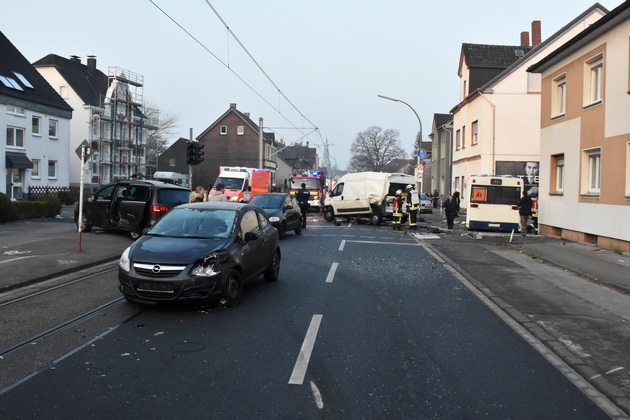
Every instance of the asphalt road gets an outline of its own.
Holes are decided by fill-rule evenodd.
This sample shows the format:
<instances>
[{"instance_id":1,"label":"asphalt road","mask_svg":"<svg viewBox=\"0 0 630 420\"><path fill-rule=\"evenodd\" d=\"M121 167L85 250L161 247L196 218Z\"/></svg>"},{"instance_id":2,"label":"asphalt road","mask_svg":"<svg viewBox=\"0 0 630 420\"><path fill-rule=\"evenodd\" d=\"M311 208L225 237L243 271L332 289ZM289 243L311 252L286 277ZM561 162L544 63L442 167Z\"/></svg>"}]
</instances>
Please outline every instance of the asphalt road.
<instances>
[{"instance_id":1,"label":"asphalt road","mask_svg":"<svg viewBox=\"0 0 630 420\"><path fill-rule=\"evenodd\" d=\"M247 286L243 303L226 311L206 308L151 308L121 323L116 323L100 337L57 360L54 364L0 395L0 418L87 418L91 417L154 418L488 418L595 419L608 417L594 402L473 291L464 279L436 257L432 249L410 235L370 226L336 227L331 224L310 224L301 236L290 234L282 243L283 259L279 282L268 284L261 280ZM499 254L489 254L485 260L477 261L482 276L488 274ZM510 269L492 275L498 283ZM460 250L462 265L471 256Z\"/></svg>"}]
</instances>

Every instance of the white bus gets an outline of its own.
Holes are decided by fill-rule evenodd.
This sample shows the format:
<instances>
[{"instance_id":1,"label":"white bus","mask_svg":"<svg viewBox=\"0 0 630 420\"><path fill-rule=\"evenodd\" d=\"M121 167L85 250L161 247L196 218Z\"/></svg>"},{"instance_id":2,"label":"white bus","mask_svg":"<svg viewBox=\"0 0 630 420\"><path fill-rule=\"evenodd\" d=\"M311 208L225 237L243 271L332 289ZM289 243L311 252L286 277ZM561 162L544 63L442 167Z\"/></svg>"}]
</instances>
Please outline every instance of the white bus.
<instances>
[{"instance_id":1,"label":"white bus","mask_svg":"<svg viewBox=\"0 0 630 420\"><path fill-rule=\"evenodd\" d=\"M518 231L520 219L517 204L521 198L524 184L521 178L509 176L497 176L481 175L479 176L471 176L469 181L470 193L468 200L466 218L466 225L469 230L481 230Z\"/></svg>"}]
</instances>

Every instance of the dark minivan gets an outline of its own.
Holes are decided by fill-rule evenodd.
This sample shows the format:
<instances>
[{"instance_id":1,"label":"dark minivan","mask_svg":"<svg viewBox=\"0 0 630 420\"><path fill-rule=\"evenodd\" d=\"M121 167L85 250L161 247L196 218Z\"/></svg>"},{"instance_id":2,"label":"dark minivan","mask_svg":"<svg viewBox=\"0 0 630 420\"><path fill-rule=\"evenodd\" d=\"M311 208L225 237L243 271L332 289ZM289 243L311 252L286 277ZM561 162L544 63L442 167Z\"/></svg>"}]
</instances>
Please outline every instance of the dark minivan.
<instances>
[{"instance_id":1,"label":"dark minivan","mask_svg":"<svg viewBox=\"0 0 630 420\"><path fill-rule=\"evenodd\" d=\"M82 224L82 231L90 232L93 226L105 229L128 231L134 239L138 238L144 228L153 226L160 217L179 204L188 203L190 194L188 189L171 184L150 180L127 180L106 185L98 189L93 196L83 203ZM79 206L77 205L74 216L74 220L78 225L79 211Z\"/></svg>"}]
</instances>

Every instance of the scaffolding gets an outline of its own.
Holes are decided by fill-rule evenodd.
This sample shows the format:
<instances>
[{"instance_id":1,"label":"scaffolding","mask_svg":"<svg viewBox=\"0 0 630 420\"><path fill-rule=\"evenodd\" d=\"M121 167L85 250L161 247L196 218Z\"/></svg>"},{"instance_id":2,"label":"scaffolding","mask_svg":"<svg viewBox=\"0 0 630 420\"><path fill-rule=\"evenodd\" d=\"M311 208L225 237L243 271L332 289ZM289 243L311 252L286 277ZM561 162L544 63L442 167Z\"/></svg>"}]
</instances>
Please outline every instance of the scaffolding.
<instances>
[{"instance_id":1,"label":"scaffolding","mask_svg":"<svg viewBox=\"0 0 630 420\"><path fill-rule=\"evenodd\" d=\"M106 95L101 99L101 107L91 107L90 122L92 129L90 130L91 144L95 152L91 161L92 183L98 185L134 177L146 177L157 169L157 158L153 146L147 143L147 137L149 132L158 128L159 120L152 109L149 118L145 114L143 103L143 76L125 69L111 65L108 69L108 87Z\"/></svg>"}]
</instances>

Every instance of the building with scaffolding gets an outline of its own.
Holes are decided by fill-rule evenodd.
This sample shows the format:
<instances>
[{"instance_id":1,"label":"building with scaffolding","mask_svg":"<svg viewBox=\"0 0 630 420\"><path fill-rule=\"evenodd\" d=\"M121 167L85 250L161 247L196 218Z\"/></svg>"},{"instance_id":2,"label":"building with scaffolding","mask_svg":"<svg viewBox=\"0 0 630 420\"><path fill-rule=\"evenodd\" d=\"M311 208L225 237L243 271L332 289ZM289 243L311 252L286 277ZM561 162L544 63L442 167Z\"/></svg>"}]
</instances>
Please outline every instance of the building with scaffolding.
<instances>
[{"instance_id":1,"label":"building with scaffolding","mask_svg":"<svg viewBox=\"0 0 630 420\"><path fill-rule=\"evenodd\" d=\"M86 65L82 64L80 57L72 56L68 59L53 54L52 53L32 64L48 82L75 111L71 124L70 152L73 156L85 140L90 145L90 157L83 167L85 184L91 184L92 188L111 182L132 177L150 177L157 169L157 149L151 141L151 133L155 131L159 123L159 114L157 110L143 108L143 76L118 67L109 67L107 75L96 68L96 57L88 56ZM69 174L71 186L80 186L81 162L79 156L70 159Z\"/></svg>"}]
</instances>

